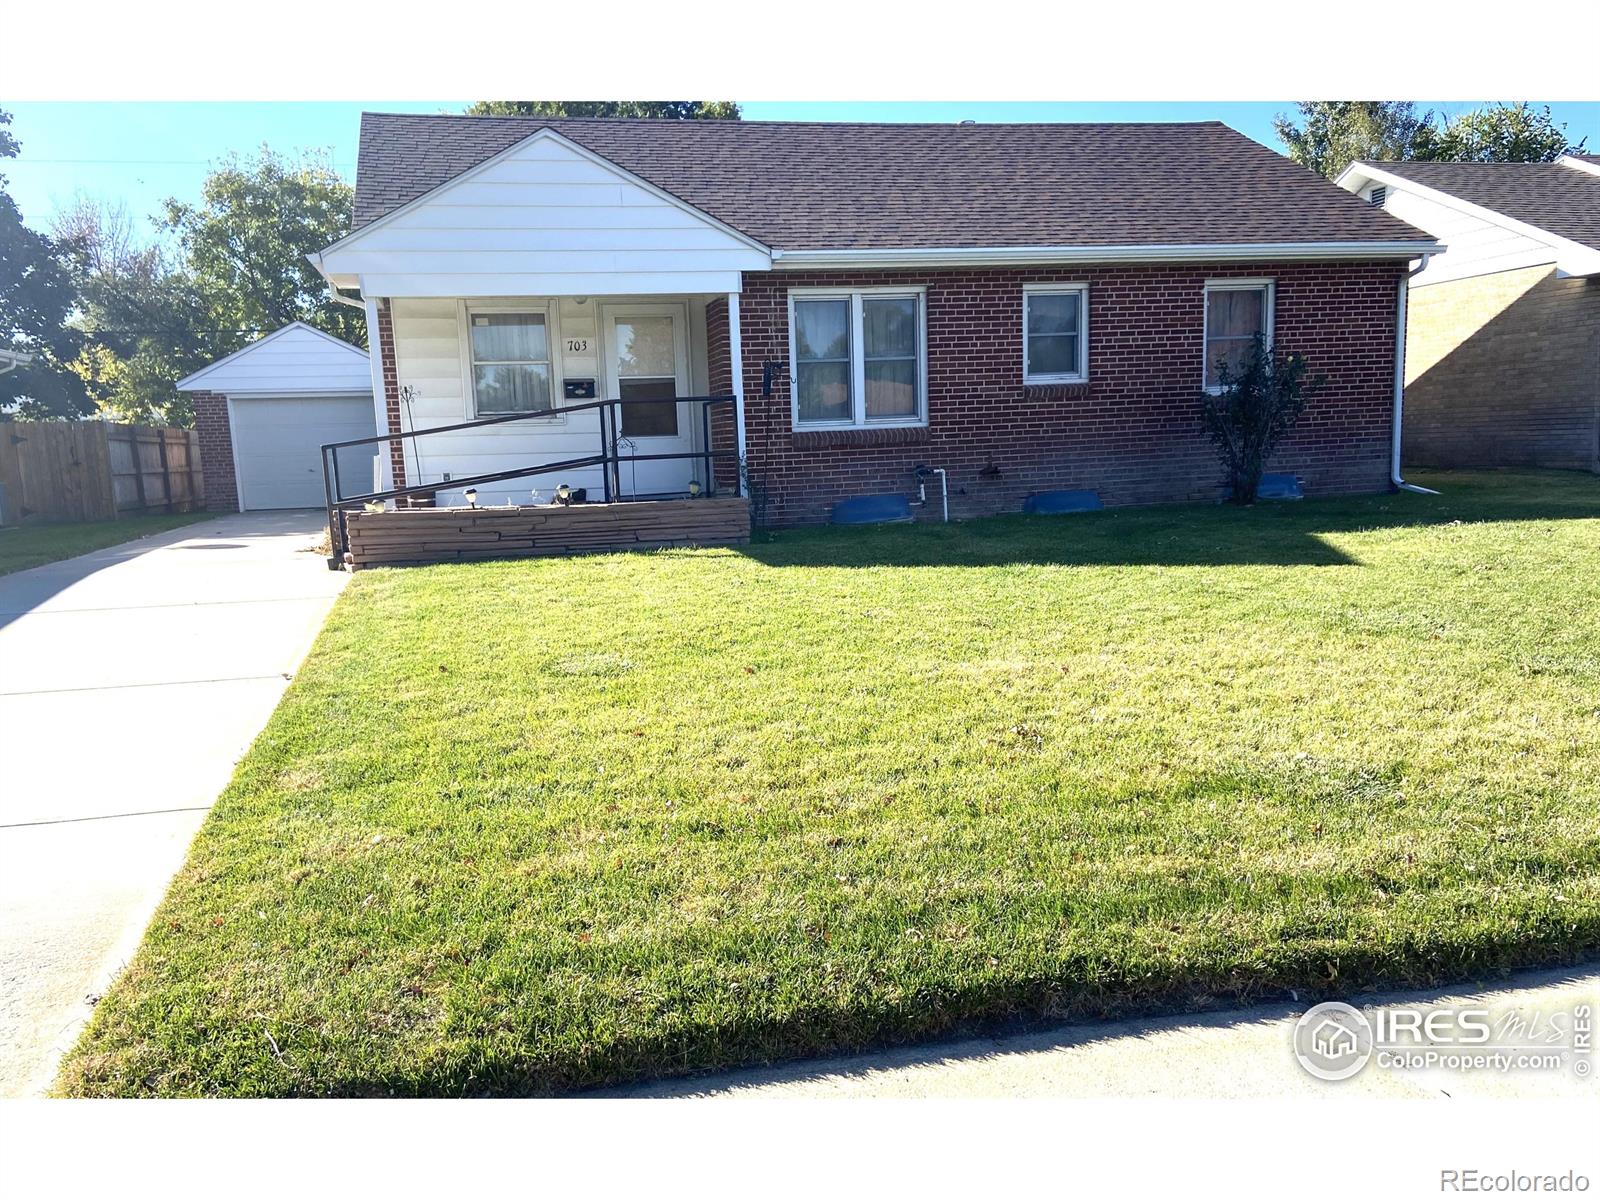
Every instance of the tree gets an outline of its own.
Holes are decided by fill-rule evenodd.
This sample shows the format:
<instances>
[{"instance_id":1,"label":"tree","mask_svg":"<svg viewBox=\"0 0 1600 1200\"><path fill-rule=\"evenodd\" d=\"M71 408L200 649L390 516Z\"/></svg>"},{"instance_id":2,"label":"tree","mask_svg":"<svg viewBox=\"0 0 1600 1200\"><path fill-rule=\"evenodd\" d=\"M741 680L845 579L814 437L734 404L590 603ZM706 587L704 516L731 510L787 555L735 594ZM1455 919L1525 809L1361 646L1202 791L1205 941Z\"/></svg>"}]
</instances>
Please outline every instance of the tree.
<instances>
[{"instance_id":1,"label":"tree","mask_svg":"<svg viewBox=\"0 0 1600 1200\"><path fill-rule=\"evenodd\" d=\"M1298 125L1284 113L1274 117L1274 127L1290 158L1328 178L1336 178L1350 162L1359 159L1399 160L1410 157L1420 132L1431 124L1432 112L1417 116L1414 103L1405 101L1301 101L1297 105L1302 124Z\"/></svg>"},{"instance_id":2,"label":"tree","mask_svg":"<svg viewBox=\"0 0 1600 1200\"><path fill-rule=\"evenodd\" d=\"M365 340L365 320L355 309L336 303L307 257L349 233L353 210L353 189L321 157L311 156L293 163L262 147L256 158L230 158L206 178L199 206L167 200L164 221L177 238L182 268L205 299L215 328L265 333L298 319L357 345Z\"/></svg>"},{"instance_id":3,"label":"tree","mask_svg":"<svg viewBox=\"0 0 1600 1200\"><path fill-rule=\"evenodd\" d=\"M1293 353L1273 354L1258 333L1244 362L1237 367L1219 359L1217 390L1200 393L1202 424L1225 466L1231 502L1243 505L1254 503L1268 459L1303 411L1306 404L1325 383L1323 376L1306 378L1307 365L1302 356Z\"/></svg>"},{"instance_id":4,"label":"tree","mask_svg":"<svg viewBox=\"0 0 1600 1200\"><path fill-rule=\"evenodd\" d=\"M472 104L466 110L468 115L487 116L580 117L739 120L741 116L740 105L730 101L480 101Z\"/></svg>"},{"instance_id":5,"label":"tree","mask_svg":"<svg viewBox=\"0 0 1600 1200\"><path fill-rule=\"evenodd\" d=\"M202 289L178 266L168 243L140 244L125 209L80 197L55 220L53 236L70 254L79 302L74 322L84 333L85 345L72 365L99 410L119 420L184 425L193 420L189 396L174 390L175 381L242 344L245 336L235 327L218 328Z\"/></svg>"},{"instance_id":6,"label":"tree","mask_svg":"<svg viewBox=\"0 0 1600 1200\"><path fill-rule=\"evenodd\" d=\"M81 350L81 336L67 324L76 299L67 257L52 240L25 226L18 208L6 190L6 178L0 174L0 347L31 355L32 361L0 375L0 418L18 416L29 419L81 416L93 411L81 379L69 367ZM8 129L12 117L0 110L0 160L16 157L21 148Z\"/></svg>"},{"instance_id":7,"label":"tree","mask_svg":"<svg viewBox=\"0 0 1600 1200\"><path fill-rule=\"evenodd\" d=\"M1586 141L1568 142L1564 124L1556 124L1548 107L1536 110L1526 103L1492 105L1444 119L1431 110L1418 116L1412 101L1318 101L1297 103L1301 125L1280 113L1273 125L1290 158L1333 180L1356 159L1506 162L1550 162L1564 153L1580 153Z\"/></svg>"},{"instance_id":8,"label":"tree","mask_svg":"<svg viewBox=\"0 0 1600 1200\"><path fill-rule=\"evenodd\" d=\"M1420 132L1411 157L1419 159L1450 161L1502 162L1552 162L1564 154L1582 153L1587 139L1572 143L1566 136L1565 125L1556 123L1548 106L1537 109L1526 103L1493 105L1448 118L1440 129L1427 125Z\"/></svg>"}]
</instances>

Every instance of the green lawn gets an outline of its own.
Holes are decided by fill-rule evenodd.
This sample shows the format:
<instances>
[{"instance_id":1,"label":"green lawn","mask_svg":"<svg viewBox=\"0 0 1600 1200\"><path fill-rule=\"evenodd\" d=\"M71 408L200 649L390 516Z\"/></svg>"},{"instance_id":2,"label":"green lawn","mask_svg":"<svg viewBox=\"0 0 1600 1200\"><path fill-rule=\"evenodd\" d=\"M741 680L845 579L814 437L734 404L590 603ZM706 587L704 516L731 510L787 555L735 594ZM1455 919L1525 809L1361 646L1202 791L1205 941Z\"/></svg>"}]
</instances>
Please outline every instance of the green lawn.
<instances>
[{"instance_id":1,"label":"green lawn","mask_svg":"<svg viewBox=\"0 0 1600 1200\"><path fill-rule=\"evenodd\" d=\"M209 514L198 512L182 514L140 515L116 520L70 524L48 524L0 529L0 575L6 574L65 559L170 530L204 519Z\"/></svg>"},{"instance_id":2,"label":"green lawn","mask_svg":"<svg viewBox=\"0 0 1600 1200\"><path fill-rule=\"evenodd\" d=\"M1084 1018L1473 978L1600 954L1600 478L1551 474L1434 477L1442 497L1409 494L1250 508L1188 507L933 526L787 532L750 547L361 572L343 595L307 663L206 825L139 953L66 1063L58 1088L75 1095L318 1095L535 1093L909 1040L1011 1019Z\"/></svg>"}]
</instances>

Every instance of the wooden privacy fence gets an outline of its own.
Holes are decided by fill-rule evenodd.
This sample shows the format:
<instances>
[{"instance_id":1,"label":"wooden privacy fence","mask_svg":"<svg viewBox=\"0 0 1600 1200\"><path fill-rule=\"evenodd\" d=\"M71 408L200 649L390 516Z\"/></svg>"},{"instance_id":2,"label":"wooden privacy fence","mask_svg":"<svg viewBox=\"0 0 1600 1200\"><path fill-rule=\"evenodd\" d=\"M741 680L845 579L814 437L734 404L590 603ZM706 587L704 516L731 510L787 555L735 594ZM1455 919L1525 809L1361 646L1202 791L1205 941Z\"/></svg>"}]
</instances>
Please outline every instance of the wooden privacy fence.
<instances>
[{"instance_id":1,"label":"wooden privacy fence","mask_svg":"<svg viewBox=\"0 0 1600 1200\"><path fill-rule=\"evenodd\" d=\"M103 521L130 514L191 511L204 506L198 436L193 430L85 421L0 423L0 524L13 525L34 521Z\"/></svg>"}]
</instances>

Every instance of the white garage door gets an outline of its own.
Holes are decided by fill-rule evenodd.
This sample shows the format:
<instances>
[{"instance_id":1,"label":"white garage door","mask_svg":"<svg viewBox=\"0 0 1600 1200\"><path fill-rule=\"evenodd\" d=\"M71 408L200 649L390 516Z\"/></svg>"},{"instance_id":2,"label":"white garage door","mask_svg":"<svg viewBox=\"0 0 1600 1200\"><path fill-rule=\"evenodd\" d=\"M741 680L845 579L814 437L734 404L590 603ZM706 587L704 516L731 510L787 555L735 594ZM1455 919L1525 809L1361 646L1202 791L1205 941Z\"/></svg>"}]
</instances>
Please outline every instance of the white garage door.
<instances>
[{"instance_id":1,"label":"white garage door","mask_svg":"<svg viewBox=\"0 0 1600 1200\"><path fill-rule=\"evenodd\" d=\"M232 428L243 510L322 507L325 502L320 446L326 443L373 436L376 431L371 397L301 397L233 399ZM339 451L339 471L346 494L367 491L372 487L374 447L353 447Z\"/></svg>"}]
</instances>

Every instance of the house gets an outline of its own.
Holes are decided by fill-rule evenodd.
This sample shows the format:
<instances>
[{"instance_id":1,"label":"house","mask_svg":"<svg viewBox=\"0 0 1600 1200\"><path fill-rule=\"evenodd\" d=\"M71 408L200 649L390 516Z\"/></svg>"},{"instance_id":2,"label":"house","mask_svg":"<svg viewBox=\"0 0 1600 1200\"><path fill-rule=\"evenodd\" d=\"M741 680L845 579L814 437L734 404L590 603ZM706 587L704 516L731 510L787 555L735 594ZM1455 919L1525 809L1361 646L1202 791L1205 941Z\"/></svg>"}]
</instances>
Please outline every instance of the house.
<instances>
[{"instance_id":1,"label":"house","mask_svg":"<svg viewBox=\"0 0 1600 1200\"><path fill-rule=\"evenodd\" d=\"M479 504L546 502L561 483L593 500L746 493L770 525L820 523L845 496L918 492L918 468L943 469L952 517L1018 511L1030 493L1092 488L1110 505L1221 497L1221 470L1199 424L1197 394L1258 332L1305 355L1329 380L1280 452L1275 468L1300 474L1308 492L1373 492L1393 482L1398 321L1410 262L1442 248L1435 239L1220 124L912 125L561 119L369 114L362 118L353 233L312 259L339 294L358 292L374 334L373 383L382 431L399 435L380 456L377 492L408 489L439 505L461 505L470 479Z\"/></svg>"},{"instance_id":2,"label":"house","mask_svg":"<svg viewBox=\"0 0 1600 1200\"><path fill-rule=\"evenodd\" d=\"M366 352L301 322L294 322L187 376L176 387L192 394L208 508L214 511L323 507L326 503L321 449L322 444L371 437L376 433L370 363ZM360 445L337 452L343 477L369 484L373 477L374 447Z\"/></svg>"},{"instance_id":3,"label":"house","mask_svg":"<svg viewBox=\"0 0 1600 1200\"><path fill-rule=\"evenodd\" d=\"M1338 180L1343 188L1449 244L1412 278L1407 341L1403 459L1408 465L1446 467L1539 467L1600 470L1600 155L1568 155L1552 163L1356 162Z\"/></svg>"},{"instance_id":4,"label":"house","mask_svg":"<svg viewBox=\"0 0 1600 1200\"><path fill-rule=\"evenodd\" d=\"M1338 1060L1357 1053L1359 1046L1356 1034L1333 1018L1329 1017L1323 1020L1314 1033L1312 1040L1313 1049L1326 1060Z\"/></svg>"}]
</instances>

